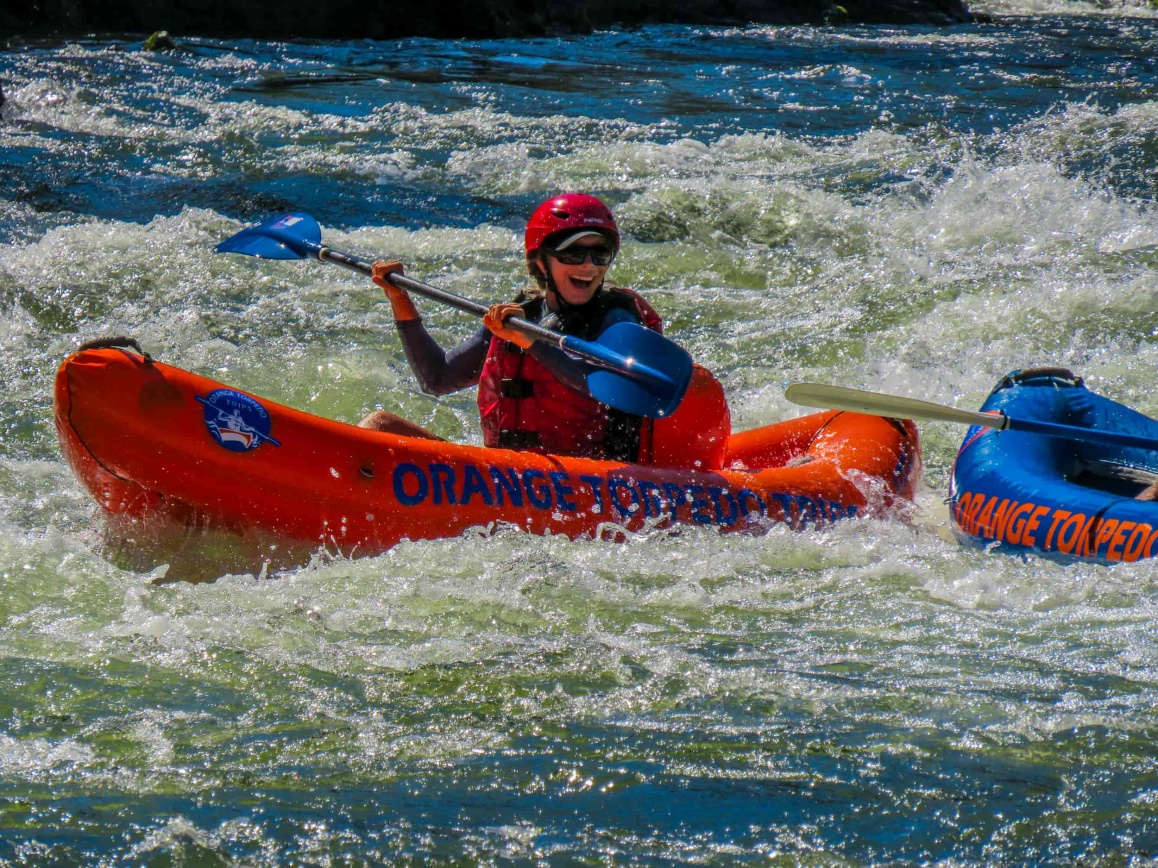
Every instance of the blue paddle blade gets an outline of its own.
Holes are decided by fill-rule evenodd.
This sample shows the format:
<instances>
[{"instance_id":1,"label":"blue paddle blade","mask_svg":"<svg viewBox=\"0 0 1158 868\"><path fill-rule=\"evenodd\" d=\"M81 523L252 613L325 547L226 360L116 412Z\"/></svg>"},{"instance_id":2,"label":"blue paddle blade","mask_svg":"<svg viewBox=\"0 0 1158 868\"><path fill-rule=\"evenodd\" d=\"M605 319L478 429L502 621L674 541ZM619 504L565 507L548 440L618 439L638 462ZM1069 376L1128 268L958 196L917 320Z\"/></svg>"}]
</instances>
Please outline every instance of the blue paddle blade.
<instances>
[{"instance_id":1,"label":"blue paddle blade","mask_svg":"<svg viewBox=\"0 0 1158 868\"><path fill-rule=\"evenodd\" d=\"M681 347L656 332L632 323L618 323L607 329L593 342L583 342L585 351L596 347L599 355L607 354L607 360L614 368L600 368L587 375L587 386L596 400L627 413L654 418L667 417L678 407L689 385L693 367L691 356Z\"/></svg>"},{"instance_id":2,"label":"blue paddle blade","mask_svg":"<svg viewBox=\"0 0 1158 868\"><path fill-rule=\"evenodd\" d=\"M237 253L270 259L286 260L303 258L311 255L310 246L319 247L321 240L321 227L309 214L297 212L268 219L245 229L217 245L215 251L222 253Z\"/></svg>"}]
</instances>

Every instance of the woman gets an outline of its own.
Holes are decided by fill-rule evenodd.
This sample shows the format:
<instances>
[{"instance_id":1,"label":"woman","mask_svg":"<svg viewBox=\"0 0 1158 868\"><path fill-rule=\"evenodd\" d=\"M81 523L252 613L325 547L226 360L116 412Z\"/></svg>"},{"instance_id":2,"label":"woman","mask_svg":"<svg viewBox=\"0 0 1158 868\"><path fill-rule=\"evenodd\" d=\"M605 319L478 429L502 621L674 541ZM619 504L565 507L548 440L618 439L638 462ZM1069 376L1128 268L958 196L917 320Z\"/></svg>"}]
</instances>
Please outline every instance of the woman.
<instances>
[{"instance_id":1,"label":"woman","mask_svg":"<svg viewBox=\"0 0 1158 868\"><path fill-rule=\"evenodd\" d=\"M478 402L485 445L573 456L635 461L639 451L640 417L622 413L594 400L585 381L593 367L552 345L535 342L505 322L514 315L556 331L591 341L615 323L633 322L661 332L660 318L643 298L631 290L605 285L605 276L620 246L620 235L613 214L601 200L587 194L569 193L547 200L536 209L526 226L525 245L527 269L538 288L521 294L514 302L493 305L483 319L484 328L461 345L446 353L427 332L409 295L389 282L387 275L404 271L400 262L375 262L373 278L389 297L407 358L424 392L440 396L478 383ZM409 436L434 436L420 427L381 410L363 419L362 426Z\"/></svg>"}]
</instances>

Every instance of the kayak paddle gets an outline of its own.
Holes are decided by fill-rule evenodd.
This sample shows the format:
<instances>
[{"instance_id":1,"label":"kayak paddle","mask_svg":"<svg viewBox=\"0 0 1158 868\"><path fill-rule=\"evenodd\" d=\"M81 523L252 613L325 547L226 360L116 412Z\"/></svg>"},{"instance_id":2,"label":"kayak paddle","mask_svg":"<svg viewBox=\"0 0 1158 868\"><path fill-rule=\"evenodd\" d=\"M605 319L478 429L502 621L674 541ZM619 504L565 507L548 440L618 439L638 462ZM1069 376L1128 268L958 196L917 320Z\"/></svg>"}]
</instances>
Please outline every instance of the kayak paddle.
<instances>
[{"instance_id":1,"label":"kayak paddle","mask_svg":"<svg viewBox=\"0 0 1158 868\"><path fill-rule=\"evenodd\" d=\"M679 406L690 381L693 365L691 357L685 350L656 332L633 323L618 323L605 330L593 342L557 333L520 318L511 316L505 322L531 338L547 342L572 355L580 357L598 368L587 376L587 384L592 396L599 402L631 414L656 418L668 416ZM270 259L294 259L311 258L345 267L369 276L373 273L371 263L321 245L321 227L310 215L298 212L274 217L248 227L217 245L216 252L237 253ZM479 317L487 314L487 306L399 274L389 274L388 278L394 285Z\"/></svg>"},{"instance_id":2,"label":"kayak paddle","mask_svg":"<svg viewBox=\"0 0 1158 868\"><path fill-rule=\"evenodd\" d=\"M789 401L803 406L837 409L896 418L916 418L1039 434L1050 437L1116 446L1157 450L1158 442L1154 438L1028 419L1013 418L1001 413L986 413L963 410L910 398L815 383L790 384L784 395Z\"/></svg>"}]
</instances>

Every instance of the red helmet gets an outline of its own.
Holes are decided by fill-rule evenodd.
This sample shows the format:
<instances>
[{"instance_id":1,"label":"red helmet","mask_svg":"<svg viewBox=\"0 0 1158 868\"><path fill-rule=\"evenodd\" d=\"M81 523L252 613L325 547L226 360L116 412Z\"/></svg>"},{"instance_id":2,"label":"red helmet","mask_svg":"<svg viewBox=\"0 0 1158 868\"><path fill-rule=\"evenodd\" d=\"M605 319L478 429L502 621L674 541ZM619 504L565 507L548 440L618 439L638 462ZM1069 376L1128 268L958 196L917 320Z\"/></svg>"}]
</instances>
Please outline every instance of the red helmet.
<instances>
[{"instance_id":1,"label":"red helmet","mask_svg":"<svg viewBox=\"0 0 1158 868\"><path fill-rule=\"evenodd\" d=\"M620 237L618 227L610 209L596 197L580 193L566 193L543 202L530 217L525 232L525 246L528 256L537 251L549 235L568 230L593 230L600 231L611 239L617 252L620 246Z\"/></svg>"}]
</instances>

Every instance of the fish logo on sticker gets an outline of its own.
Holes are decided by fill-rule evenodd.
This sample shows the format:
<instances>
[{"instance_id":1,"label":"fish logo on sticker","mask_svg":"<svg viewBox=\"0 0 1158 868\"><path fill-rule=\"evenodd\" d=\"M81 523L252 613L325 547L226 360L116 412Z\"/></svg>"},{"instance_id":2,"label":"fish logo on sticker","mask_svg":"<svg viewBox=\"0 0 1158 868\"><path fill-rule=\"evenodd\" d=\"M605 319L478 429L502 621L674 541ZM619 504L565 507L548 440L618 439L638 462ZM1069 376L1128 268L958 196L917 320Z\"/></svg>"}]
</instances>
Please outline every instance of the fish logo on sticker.
<instances>
[{"instance_id":1,"label":"fish logo on sticker","mask_svg":"<svg viewBox=\"0 0 1158 868\"><path fill-rule=\"evenodd\" d=\"M219 389L212 392L206 397L197 396L197 400L204 406L204 419L207 430L218 444L230 451L243 452L257 449L264 441L278 447L282 444L270 435L271 419L265 408L254 398L231 389Z\"/></svg>"}]
</instances>

